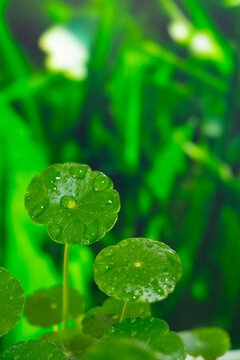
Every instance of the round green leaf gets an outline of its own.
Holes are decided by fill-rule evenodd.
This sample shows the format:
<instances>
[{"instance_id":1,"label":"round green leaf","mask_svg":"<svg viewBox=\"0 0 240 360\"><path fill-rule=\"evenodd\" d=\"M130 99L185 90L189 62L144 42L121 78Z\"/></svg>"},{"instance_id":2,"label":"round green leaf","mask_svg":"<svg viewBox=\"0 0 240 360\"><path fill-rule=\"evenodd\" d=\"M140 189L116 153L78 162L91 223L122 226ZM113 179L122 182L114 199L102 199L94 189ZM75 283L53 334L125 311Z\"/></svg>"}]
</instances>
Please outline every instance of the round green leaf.
<instances>
[{"instance_id":1,"label":"round green leaf","mask_svg":"<svg viewBox=\"0 0 240 360\"><path fill-rule=\"evenodd\" d=\"M62 318L62 286L57 286L47 289L43 289L39 290L32 295L27 298L25 303L24 314L30 324L37 326L44 327L48 327L60 323ZM68 319L71 320L77 319L80 315L84 313L85 307L85 302L83 297L76 289L69 287L69 304Z\"/></svg>"},{"instance_id":2,"label":"round green leaf","mask_svg":"<svg viewBox=\"0 0 240 360\"><path fill-rule=\"evenodd\" d=\"M157 359L153 353L144 345L140 343L136 342L132 339L122 338L117 338L109 341L105 343L100 343L93 347L88 350L83 356L80 360L155 360Z\"/></svg>"},{"instance_id":3,"label":"round green leaf","mask_svg":"<svg viewBox=\"0 0 240 360\"><path fill-rule=\"evenodd\" d=\"M54 240L60 243L66 243L76 245L87 245L95 242L103 237L114 225L117 220L120 204L119 195L117 191L113 189L113 184L111 180L101 172L97 171L92 171L90 167L84 164L70 163L54 164L45 169L38 175L33 178L28 188L25 198L25 206L32 220L37 223L47 225L49 235Z\"/></svg>"},{"instance_id":4,"label":"round green leaf","mask_svg":"<svg viewBox=\"0 0 240 360\"><path fill-rule=\"evenodd\" d=\"M145 318L127 319L121 322L117 322L107 329L103 337L103 341L109 340L110 338L117 337L130 337L147 344L151 347L153 351L157 353L157 357L162 360L184 360L186 355L184 350L184 346L182 340L177 334L173 332L169 332L169 328L167 324L163 321L157 318L149 317L150 318Z\"/></svg>"},{"instance_id":5,"label":"round green leaf","mask_svg":"<svg viewBox=\"0 0 240 360\"><path fill-rule=\"evenodd\" d=\"M104 314L103 307L96 307L88 311L82 322L83 331L84 333L89 335L94 338L99 339L102 337L106 329L115 322L114 318L108 315ZM119 319L119 317L116 318Z\"/></svg>"},{"instance_id":6,"label":"round green leaf","mask_svg":"<svg viewBox=\"0 0 240 360\"><path fill-rule=\"evenodd\" d=\"M185 346L186 352L190 355L196 357L201 356L207 360L213 360L221 356L231 348L231 343L230 338L227 332L220 328L216 327L211 327L207 328L197 328L190 331L184 331L179 333L180 336Z\"/></svg>"},{"instance_id":7,"label":"round green leaf","mask_svg":"<svg viewBox=\"0 0 240 360\"><path fill-rule=\"evenodd\" d=\"M173 292L176 283L180 278L182 274L182 269L180 260L177 254L168 246L160 242L142 238L131 238L122 241L115 246L110 246L102 250L97 256L94 263L94 274L95 280L99 288L104 292L121 300L133 302L145 302L152 303L163 299L167 297L169 293Z\"/></svg>"},{"instance_id":8,"label":"round green leaf","mask_svg":"<svg viewBox=\"0 0 240 360\"><path fill-rule=\"evenodd\" d=\"M24 303L25 300L24 295L24 291L21 284L17 279L13 278L9 272L5 268L0 267L0 337L7 333L11 329L17 324L23 311Z\"/></svg>"},{"instance_id":9,"label":"round green leaf","mask_svg":"<svg viewBox=\"0 0 240 360\"><path fill-rule=\"evenodd\" d=\"M73 329L68 329L62 332L54 332L44 335L41 339L45 340L56 345L69 357L77 358L78 359L87 349L97 343L97 340L85 335L81 333L79 329L75 328L71 328Z\"/></svg>"},{"instance_id":10,"label":"round green leaf","mask_svg":"<svg viewBox=\"0 0 240 360\"><path fill-rule=\"evenodd\" d=\"M123 309L124 303L124 302L115 298L109 297L111 298L106 299L102 305L103 311L105 315L111 316L118 320L119 320L120 317ZM126 316L127 318L144 317L148 317L151 315L150 306L148 303L129 303L129 304Z\"/></svg>"},{"instance_id":11,"label":"round green leaf","mask_svg":"<svg viewBox=\"0 0 240 360\"><path fill-rule=\"evenodd\" d=\"M21 342L12 345L5 351L0 355L0 360L15 360L13 359L20 360L66 360L66 358L62 351L55 345L41 340L29 340L31 341Z\"/></svg>"}]
</instances>

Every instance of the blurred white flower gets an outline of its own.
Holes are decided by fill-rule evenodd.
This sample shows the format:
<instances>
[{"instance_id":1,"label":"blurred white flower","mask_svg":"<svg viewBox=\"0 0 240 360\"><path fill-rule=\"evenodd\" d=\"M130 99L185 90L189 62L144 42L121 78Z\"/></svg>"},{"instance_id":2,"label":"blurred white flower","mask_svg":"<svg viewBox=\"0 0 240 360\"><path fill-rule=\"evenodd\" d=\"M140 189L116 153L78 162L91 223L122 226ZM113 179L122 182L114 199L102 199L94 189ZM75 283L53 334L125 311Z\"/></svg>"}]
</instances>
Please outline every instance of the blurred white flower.
<instances>
[{"instance_id":1,"label":"blurred white flower","mask_svg":"<svg viewBox=\"0 0 240 360\"><path fill-rule=\"evenodd\" d=\"M51 71L61 72L65 74L66 76L76 80L81 80L87 77L87 63L89 59L89 51L84 43L72 33L63 26L54 26L46 31L39 39L39 45L42 50L45 51L47 55L45 63L47 68Z\"/></svg>"},{"instance_id":2,"label":"blurred white flower","mask_svg":"<svg viewBox=\"0 0 240 360\"><path fill-rule=\"evenodd\" d=\"M175 21L171 22L168 28L168 31L170 35L175 41L180 42L186 42L188 39L191 33L191 29L189 25L186 22L182 21Z\"/></svg>"},{"instance_id":3,"label":"blurred white flower","mask_svg":"<svg viewBox=\"0 0 240 360\"><path fill-rule=\"evenodd\" d=\"M197 55L202 57L211 58L217 59L221 57L221 52L219 47L211 33L207 31L201 30L203 31L196 31L192 37L191 40L190 45L192 52L193 52Z\"/></svg>"}]
</instances>

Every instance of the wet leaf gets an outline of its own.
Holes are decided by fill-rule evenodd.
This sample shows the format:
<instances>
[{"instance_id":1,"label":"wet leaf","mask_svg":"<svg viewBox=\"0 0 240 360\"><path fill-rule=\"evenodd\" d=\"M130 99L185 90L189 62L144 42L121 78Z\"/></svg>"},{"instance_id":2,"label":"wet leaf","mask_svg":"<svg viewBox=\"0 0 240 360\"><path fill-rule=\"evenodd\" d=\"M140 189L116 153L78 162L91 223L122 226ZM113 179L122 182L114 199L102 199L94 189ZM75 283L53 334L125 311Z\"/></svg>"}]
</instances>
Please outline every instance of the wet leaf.
<instances>
[{"instance_id":1,"label":"wet leaf","mask_svg":"<svg viewBox=\"0 0 240 360\"><path fill-rule=\"evenodd\" d=\"M57 286L47 289L43 289L39 290L27 298L26 301L24 311L24 315L27 319L29 323L33 325L43 327L48 327L60 323L62 318L62 286ZM80 315L84 313L85 306L85 302L83 297L76 289L69 287L69 304L68 319L71 320L77 319Z\"/></svg>"},{"instance_id":2,"label":"wet leaf","mask_svg":"<svg viewBox=\"0 0 240 360\"><path fill-rule=\"evenodd\" d=\"M231 348L231 342L228 333L222 329L217 327L210 327L208 328L197 328L190 331L184 331L179 333L179 337L180 336L185 346L186 352L190 355L195 357L200 356L207 360L213 360L221 356Z\"/></svg>"},{"instance_id":3,"label":"wet leaf","mask_svg":"<svg viewBox=\"0 0 240 360\"><path fill-rule=\"evenodd\" d=\"M61 332L54 332L47 334L42 337L42 339L47 341L56 345L67 355L76 358L80 357L86 350L87 349L97 343L97 340L94 339L81 333L79 329L75 328L71 328L73 329L68 329L60 333Z\"/></svg>"},{"instance_id":4,"label":"wet leaf","mask_svg":"<svg viewBox=\"0 0 240 360\"><path fill-rule=\"evenodd\" d=\"M7 270L0 266L0 337L7 333L11 329L17 324L23 311L24 303L25 300L24 295L24 291L21 284L17 279L13 278Z\"/></svg>"},{"instance_id":5,"label":"wet leaf","mask_svg":"<svg viewBox=\"0 0 240 360\"><path fill-rule=\"evenodd\" d=\"M114 337L120 337L133 338L147 344L156 354L157 357L162 360L184 360L186 355L184 350L184 346L182 340L177 334L173 332L169 332L169 328L167 324L162 320L151 317L145 318L127 319L121 322L117 322L107 329L102 340L105 341Z\"/></svg>"},{"instance_id":6,"label":"wet leaf","mask_svg":"<svg viewBox=\"0 0 240 360\"><path fill-rule=\"evenodd\" d=\"M81 359L84 360L127 360L155 360L157 359L153 353L144 345L138 342L136 342L132 339L122 338L116 338L109 341L105 343L100 343L87 351Z\"/></svg>"},{"instance_id":7,"label":"wet leaf","mask_svg":"<svg viewBox=\"0 0 240 360\"><path fill-rule=\"evenodd\" d=\"M25 206L32 220L37 223L47 225L49 235L54 240L60 243L66 243L76 245L87 245L95 242L102 238L114 225L117 220L120 204L119 195L117 191L113 189L113 184L109 177L98 171L92 171L90 167L84 164L70 163L54 164L45 169L38 175L33 178L28 188L25 198Z\"/></svg>"},{"instance_id":8,"label":"wet leaf","mask_svg":"<svg viewBox=\"0 0 240 360\"><path fill-rule=\"evenodd\" d=\"M29 340L31 341L20 342L12 345L5 351L0 355L0 360L14 360L12 359L21 360L65 360L66 358L62 351L55 345L41 340Z\"/></svg>"},{"instance_id":9,"label":"wet leaf","mask_svg":"<svg viewBox=\"0 0 240 360\"><path fill-rule=\"evenodd\" d=\"M121 300L132 302L146 302L151 303L165 299L170 293L174 291L175 285L182 275L182 269L180 260L177 254L168 246L160 242L142 238L131 238L122 241L115 246L110 246L102 250L95 259L94 266L94 275L96 283L101 290L107 294Z\"/></svg>"}]
</instances>

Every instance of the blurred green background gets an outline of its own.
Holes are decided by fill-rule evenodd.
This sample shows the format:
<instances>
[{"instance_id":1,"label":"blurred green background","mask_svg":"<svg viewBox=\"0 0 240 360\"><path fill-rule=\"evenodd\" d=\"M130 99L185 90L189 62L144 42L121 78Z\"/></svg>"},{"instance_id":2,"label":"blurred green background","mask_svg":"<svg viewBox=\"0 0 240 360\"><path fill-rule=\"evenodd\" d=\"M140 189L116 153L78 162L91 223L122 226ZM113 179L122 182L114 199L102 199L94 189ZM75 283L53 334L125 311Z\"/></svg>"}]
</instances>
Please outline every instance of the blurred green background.
<instances>
[{"instance_id":1,"label":"blurred green background","mask_svg":"<svg viewBox=\"0 0 240 360\"><path fill-rule=\"evenodd\" d=\"M183 265L184 276L177 289L168 299L153 306L153 313L168 321L173 330L187 329L198 326L219 325L229 331L235 348L240 347L239 327L240 315L240 136L239 65L240 49L240 0L70 0L66 1L44 0L0 0L0 263L21 280L27 295L37 289L61 283L63 247L47 238L45 227L32 224L24 208L24 196L30 179L48 165L55 162L75 161L88 164L95 170L101 170L112 178L121 197L122 209L116 226L103 240L91 247L72 247L70 257L71 283L85 295L88 307L99 304L105 297L93 283L92 263L95 255L102 247L127 237L142 236L165 242L179 252ZM18 326L1 341L3 347L12 342L39 336L42 331L28 325L23 318Z\"/></svg>"}]
</instances>

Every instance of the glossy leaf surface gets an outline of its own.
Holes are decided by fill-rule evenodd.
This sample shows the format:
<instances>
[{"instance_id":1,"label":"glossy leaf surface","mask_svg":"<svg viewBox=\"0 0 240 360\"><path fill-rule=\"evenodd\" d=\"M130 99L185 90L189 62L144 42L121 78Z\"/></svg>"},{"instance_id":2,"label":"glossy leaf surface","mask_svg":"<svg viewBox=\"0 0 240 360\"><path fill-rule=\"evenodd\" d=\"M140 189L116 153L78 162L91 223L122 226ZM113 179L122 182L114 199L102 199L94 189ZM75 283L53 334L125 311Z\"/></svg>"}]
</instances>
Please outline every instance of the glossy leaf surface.
<instances>
[{"instance_id":1,"label":"glossy leaf surface","mask_svg":"<svg viewBox=\"0 0 240 360\"><path fill-rule=\"evenodd\" d=\"M21 284L17 279L13 278L7 270L0 266L0 337L7 333L11 329L17 324L23 311L24 303L25 300L24 295L24 291Z\"/></svg>"},{"instance_id":2,"label":"glossy leaf surface","mask_svg":"<svg viewBox=\"0 0 240 360\"><path fill-rule=\"evenodd\" d=\"M66 243L76 245L88 245L102 238L113 226L117 220L120 204L119 195L117 191L113 189L113 184L109 177L98 171L92 171L90 167L84 164L70 163L54 164L45 169L38 175L33 178L28 188L25 198L25 206L32 220L37 223L47 225L49 235L54 240L60 243Z\"/></svg>"},{"instance_id":3,"label":"glossy leaf surface","mask_svg":"<svg viewBox=\"0 0 240 360\"><path fill-rule=\"evenodd\" d=\"M0 355L0 360L39 360L65 360L66 358L62 351L55 345L41 340L29 340L31 341L21 342L12 345L5 351Z\"/></svg>"},{"instance_id":4,"label":"glossy leaf surface","mask_svg":"<svg viewBox=\"0 0 240 360\"><path fill-rule=\"evenodd\" d=\"M58 332L54 332L47 334L42 337L42 339L47 341L56 345L67 355L78 359L86 350L87 349L97 343L97 340L94 339L81 333L79 329L75 328L71 328L73 329L68 329L60 333Z\"/></svg>"},{"instance_id":5,"label":"glossy leaf surface","mask_svg":"<svg viewBox=\"0 0 240 360\"><path fill-rule=\"evenodd\" d=\"M105 343L101 343L95 346L87 351L82 358L82 360L141 360L156 360L155 355L147 348L143 344L136 342L131 339L123 338L117 338L109 341Z\"/></svg>"},{"instance_id":6,"label":"glossy leaf surface","mask_svg":"<svg viewBox=\"0 0 240 360\"><path fill-rule=\"evenodd\" d=\"M106 330L103 340L105 341L111 338L116 337L127 337L133 338L147 344L152 350L156 352L158 358L162 360L184 360L186 355L184 350L184 346L182 340L177 334L173 332L169 332L169 328L167 324L162 320L155 318L152 317L148 318L144 318L128 319L114 324Z\"/></svg>"},{"instance_id":7,"label":"glossy leaf surface","mask_svg":"<svg viewBox=\"0 0 240 360\"><path fill-rule=\"evenodd\" d=\"M151 303L165 299L169 293L174 291L175 285L182 275L182 268L180 260L177 254L168 246L160 242L142 238L130 238L120 242L115 246L110 246L102 250L95 259L94 266L94 274L95 280L99 288L107 294L121 300L132 302L146 302Z\"/></svg>"},{"instance_id":8,"label":"glossy leaf surface","mask_svg":"<svg viewBox=\"0 0 240 360\"><path fill-rule=\"evenodd\" d=\"M207 360L213 360L221 356L231 348L231 342L229 336L223 329L216 327L210 327L208 328L197 328L190 331L184 331L179 333L180 336L185 346L186 352L190 355L195 357L200 356Z\"/></svg>"},{"instance_id":9,"label":"glossy leaf surface","mask_svg":"<svg viewBox=\"0 0 240 360\"><path fill-rule=\"evenodd\" d=\"M24 311L24 315L27 319L29 323L33 325L43 327L48 327L60 323L62 319L62 286L57 286L47 289L43 289L39 290L32 295L27 298L26 301ZM83 297L76 289L69 287L69 304L68 319L73 320L77 318L84 313L85 306L85 302Z\"/></svg>"}]
</instances>

